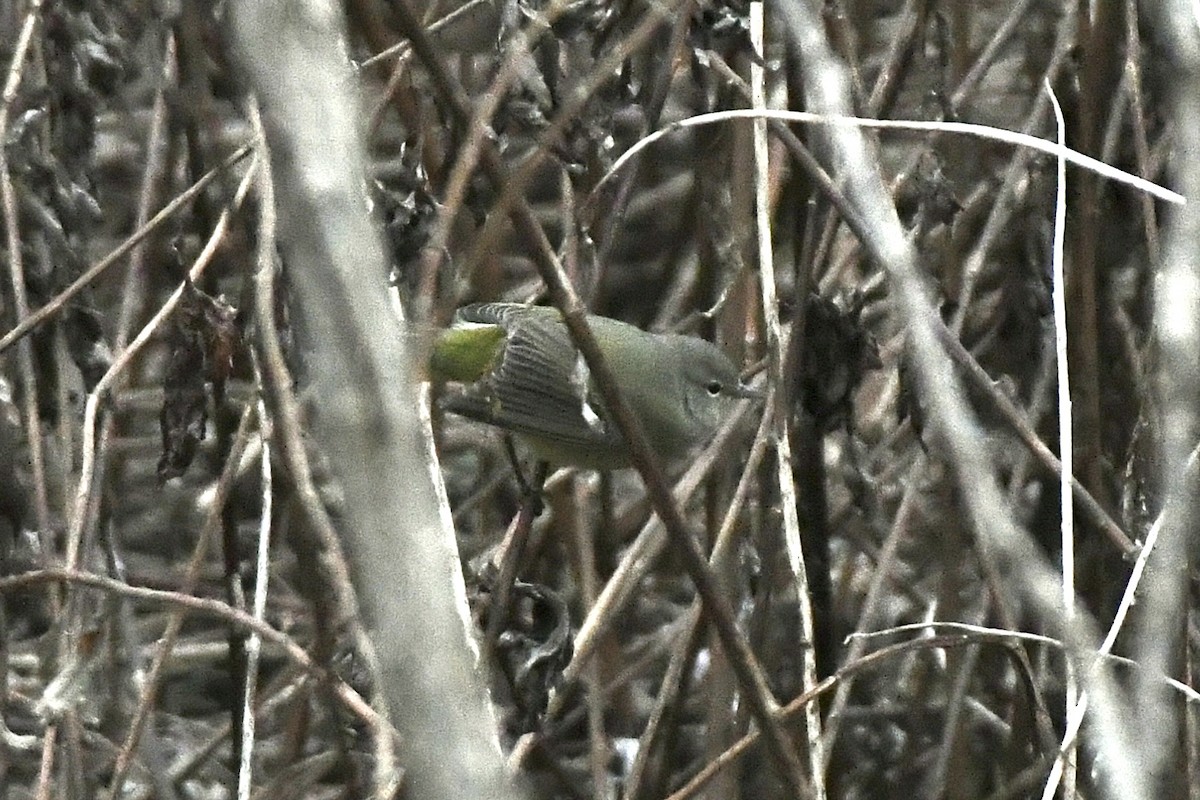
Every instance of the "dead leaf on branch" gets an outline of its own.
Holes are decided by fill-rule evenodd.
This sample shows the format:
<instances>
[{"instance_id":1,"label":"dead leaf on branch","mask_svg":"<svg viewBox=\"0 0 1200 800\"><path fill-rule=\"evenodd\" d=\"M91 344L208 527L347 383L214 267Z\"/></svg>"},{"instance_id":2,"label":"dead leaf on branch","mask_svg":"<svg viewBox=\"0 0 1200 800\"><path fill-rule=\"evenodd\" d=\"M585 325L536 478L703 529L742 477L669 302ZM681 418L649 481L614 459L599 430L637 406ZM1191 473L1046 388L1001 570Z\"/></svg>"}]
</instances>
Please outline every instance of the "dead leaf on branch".
<instances>
[{"instance_id":1,"label":"dead leaf on branch","mask_svg":"<svg viewBox=\"0 0 1200 800\"><path fill-rule=\"evenodd\" d=\"M188 281L185 285L184 293L170 333L170 354L163 381L164 399L160 414L162 453L156 470L160 483L185 473L195 456L199 443L205 438L210 387L214 403L222 402L226 381L232 369L233 358L240 336L235 324L236 310L222 299L210 297Z\"/></svg>"}]
</instances>

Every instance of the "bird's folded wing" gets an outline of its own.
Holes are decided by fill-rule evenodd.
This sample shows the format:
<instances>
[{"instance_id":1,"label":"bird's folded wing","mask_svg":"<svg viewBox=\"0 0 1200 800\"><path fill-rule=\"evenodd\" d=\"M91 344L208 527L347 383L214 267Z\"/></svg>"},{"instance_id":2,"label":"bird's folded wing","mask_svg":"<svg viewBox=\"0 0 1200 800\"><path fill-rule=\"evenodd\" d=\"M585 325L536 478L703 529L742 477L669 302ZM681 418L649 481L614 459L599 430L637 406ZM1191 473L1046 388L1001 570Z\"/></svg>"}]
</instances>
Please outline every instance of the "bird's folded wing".
<instances>
[{"instance_id":1,"label":"bird's folded wing","mask_svg":"<svg viewBox=\"0 0 1200 800\"><path fill-rule=\"evenodd\" d=\"M527 307L498 303L473 306L463 310L463 319L469 322L498 323L510 332L500 362L491 375L459 394L447 396L442 405L452 412L517 432L538 436L563 444L587 447L620 447L622 439L590 392L587 371L557 314L529 313Z\"/></svg>"}]
</instances>

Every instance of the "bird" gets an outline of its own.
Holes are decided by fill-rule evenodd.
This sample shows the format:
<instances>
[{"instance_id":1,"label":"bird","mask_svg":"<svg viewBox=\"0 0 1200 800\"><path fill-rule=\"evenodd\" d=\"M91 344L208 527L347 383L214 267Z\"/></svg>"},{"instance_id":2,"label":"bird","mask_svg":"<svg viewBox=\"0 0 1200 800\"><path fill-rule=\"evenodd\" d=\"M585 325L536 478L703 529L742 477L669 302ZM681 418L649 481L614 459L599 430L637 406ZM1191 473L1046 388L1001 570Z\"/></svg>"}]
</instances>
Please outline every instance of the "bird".
<instances>
[{"instance_id":1,"label":"bird","mask_svg":"<svg viewBox=\"0 0 1200 800\"><path fill-rule=\"evenodd\" d=\"M430 358L430 373L436 379L463 383L462 390L446 394L439 403L443 410L509 431L527 444L538 458L555 465L607 470L632 466L628 446L604 404L557 308L502 302L466 305L457 311L450 326L437 335ZM737 368L719 348L704 339L678 334L647 332L622 321L590 314L586 319L625 399L657 455L668 461L676 461L710 438L739 400L761 396L741 382Z\"/></svg>"}]
</instances>

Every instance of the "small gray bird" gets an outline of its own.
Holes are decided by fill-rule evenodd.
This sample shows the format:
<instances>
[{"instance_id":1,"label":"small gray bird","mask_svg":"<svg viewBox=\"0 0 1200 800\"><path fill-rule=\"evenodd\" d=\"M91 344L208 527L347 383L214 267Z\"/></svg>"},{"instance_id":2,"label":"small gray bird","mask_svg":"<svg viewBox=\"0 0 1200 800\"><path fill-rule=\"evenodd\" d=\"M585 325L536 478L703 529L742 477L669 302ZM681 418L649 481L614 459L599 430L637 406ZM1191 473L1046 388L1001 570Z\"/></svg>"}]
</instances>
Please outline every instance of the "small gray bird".
<instances>
[{"instance_id":1,"label":"small gray bird","mask_svg":"<svg viewBox=\"0 0 1200 800\"><path fill-rule=\"evenodd\" d=\"M468 384L462 391L443 398L443 409L517 433L539 457L552 463L598 469L616 469L631 465L627 446L601 399L557 309L510 303L484 303L459 308L452 325L437 337L431 358L431 373L436 377ZM676 460L710 438L739 399L760 396L740 383L737 368L717 347L707 341L683 335L650 333L620 321L590 314L588 322L626 400L656 452L665 460Z\"/></svg>"}]
</instances>

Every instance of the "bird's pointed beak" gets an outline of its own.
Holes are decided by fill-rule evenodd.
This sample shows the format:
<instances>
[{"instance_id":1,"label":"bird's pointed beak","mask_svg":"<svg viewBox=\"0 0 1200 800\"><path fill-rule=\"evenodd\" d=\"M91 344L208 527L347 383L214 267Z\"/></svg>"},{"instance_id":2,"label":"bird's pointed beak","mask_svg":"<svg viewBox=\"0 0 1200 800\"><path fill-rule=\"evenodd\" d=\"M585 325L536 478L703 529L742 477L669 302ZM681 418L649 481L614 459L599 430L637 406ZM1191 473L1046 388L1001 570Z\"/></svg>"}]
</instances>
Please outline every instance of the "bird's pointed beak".
<instances>
[{"instance_id":1,"label":"bird's pointed beak","mask_svg":"<svg viewBox=\"0 0 1200 800\"><path fill-rule=\"evenodd\" d=\"M761 390L747 385L743 383L739 382L736 386L731 389L730 394L738 398L760 400L765 397L765 393Z\"/></svg>"}]
</instances>

